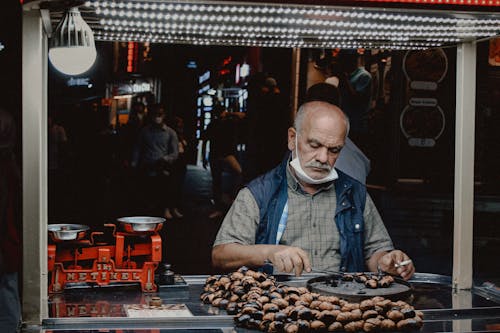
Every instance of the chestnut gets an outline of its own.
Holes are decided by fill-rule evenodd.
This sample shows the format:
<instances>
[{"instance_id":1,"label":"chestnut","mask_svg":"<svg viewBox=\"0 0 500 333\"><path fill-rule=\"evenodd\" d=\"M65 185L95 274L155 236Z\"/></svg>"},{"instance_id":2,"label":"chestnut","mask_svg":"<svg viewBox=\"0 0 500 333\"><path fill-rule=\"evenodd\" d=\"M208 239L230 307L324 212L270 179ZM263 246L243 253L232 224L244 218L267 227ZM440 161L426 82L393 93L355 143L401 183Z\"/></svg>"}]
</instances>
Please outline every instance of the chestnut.
<instances>
[{"instance_id":1,"label":"chestnut","mask_svg":"<svg viewBox=\"0 0 500 333\"><path fill-rule=\"evenodd\" d=\"M343 326L340 322L336 321L338 322L333 322L332 324L328 326L328 331L331 332L336 332L343 331Z\"/></svg>"},{"instance_id":2,"label":"chestnut","mask_svg":"<svg viewBox=\"0 0 500 333\"><path fill-rule=\"evenodd\" d=\"M351 313L349 312L342 312L337 315L336 320L341 323L344 324L352 321L351 317Z\"/></svg>"},{"instance_id":3,"label":"chestnut","mask_svg":"<svg viewBox=\"0 0 500 333\"><path fill-rule=\"evenodd\" d=\"M300 310L299 310L297 314L297 317L300 319L306 320L310 320L314 317L313 316L310 309L308 308L304 308Z\"/></svg>"},{"instance_id":4,"label":"chestnut","mask_svg":"<svg viewBox=\"0 0 500 333\"><path fill-rule=\"evenodd\" d=\"M322 302L319 306L319 310L323 311L324 310L333 310L334 308L333 304L332 304L328 302Z\"/></svg>"},{"instance_id":5,"label":"chestnut","mask_svg":"<svg viewBox=\"0 0 500 333\"><path fill-rule=\"evenodd\" d=\"M397 324L397 329L400 330L412 330L419 329L420 327L418 322L414 319L406 319L399 321Z\"/></svg>"},{"instance_id":6,"label":"chestnut","mask_svg":"<svg viewBox=\"0 0 500 333\"><path fill-rule=\"evenodd\" d=\"M319 307L323 302L319 300L315 300L313 301L309 304L309 307L312 309L319 309Z\"/></svg>"},{"instance_id":7,"label":"chestnut","mask_svg":"<svg viewBox=\"0 0 500 333\"><path fill-rule=\"evenodd\" d=\"M297 333L299 328L297 324L295 323L287 323L284 328L285 332L288 333Z\"/></svg>"},{"instance_id":8,"label":"chestnut","mask_svg":"<svg viewBox=\"0 0 500 333\"><path fill-rule=\"evenodd\" d=\"M354 277L352 274L345 274L347 273L343 274L341 279L344 281L353 281Z\"/></svg>"},{"instance_id":9,"label":"chestnut","mask_svg":"<svg viewBox=\"0 0 500 333\"><path fill-rule=\"evenodd\" d=\"M308 307L309 305L310 304L301 300L299 300L295 302L294 305L295 306Z\"/></svg>"},{"instance_id":10,"label":"chestnut","mask_svg":"<svg viewBox=\"0 0 500 333\"><path fill-rule=\"evenodd\" d=\"M275 313L273 312L267 312L269 313L265 313L262 319L264 321L274 321L275 319Z\"/></svg>"},{"instance_id":11,"label":"chestnut","mask_svg":"<svg viewBox=\"0 0 500 333\"><path fill-rule=\"evenodd\" d=\"M336 315L330 311L325 310L325 311L320 312L318 316L316 318L324 323L328 326L333 323L336 319Z\"/></svg>"},{"instance_id":12,"label":"chestnut","mask_svg":"<svg viewBox=\"0 0 500 333\"><path fill-rule=\"evenodd\" d=\"M279 310L279 306L277 304L271 303L266 303L268 304L264 304L263 307L264 312L278 312Z\"/></svg>"},{"instance_id":13,"label":"chestnut","mask_svg":"<svg viewBox=\"0 0 500 333\"><path fill-rule=\"evenodd\" d=\"M363 329L364 321L353 321L344 325L344 330L347 332L355 332L359 331Z\"/></svg>"},{"instance_id":14,"label":"chestnut","mask_svg":"<svg viewBox=\"0 0 500 333\"><path fill-rule=\"evenodd\" d=\"M221 299L221 301L219 303L219 307L223 309L227 309L226 308L229 303L230 302L226 299Z\"/></svg>"},{"instance_id":15,"label":"chestnut","mask_svg":"<svg viewBox=\"0 0 500 333\"><path fill-rule=\"evenodd\" d=\"M288 317L285 313L281 312L276 312L274 317L276 321L280 321L284 322L286 321Z\"/></svg>"},{"instance_id":16,"label":"chestnut","mask_svg":"<svg viewBox=\"0 0 500 333\"><path fill-rule=\"evenodd\" d=\"M389 310L386 315L388 319L390 319L394 321L395 322L397 322L404 319L404 316L400 311L396 310Z\"/></svg>"},{"instance_id":17,"label":"chestnut","mask_svg":"<svg viewBox=\"0 0 500 333\"><path fill-rule=\"evenodd\" d=\"M270 323L268 328L268 332L280 332L282 331L284 327L284 323L280 321L274 321Z\"/></svg>"},{"instance_id":18,"label":"chestnut","mask_svg":"<svg viewBox=\"0 0 500 333\"><path fill-rule=\"evenodd\" d=\"M301 295L304 294L309 293L309 290L305 287L299 287L297 288L299 292Z\"/></svg>"},{"instance_id":19,"label":"chestnut","mask_svg":"<svg viewBox=\"0 0 500 333\"><path fill-rule=\"evenodd\" d=\"M237 302L239 300L239 296L235 294L231 294L228 300L231 302Z\"/></svg>"},{"instance_id":20,"label":"chestnut","mask_svg":"<svg viewBox=\"0 0 500 333\"><path fill-rule=\"evenodd\" d=\"M259 330L266 332L268 331L270 323L272 322L268 320L262 320L259 325Z\"/></svg>"},{"instance_id":21,"label":"chestnut","mask_svg":"<svg viewBox=\"0 0 500 333\"><path fill-rule=\"evenodd\" d=\"M285 308L290 305L289 304L287 301L281 298L276 298L271 300L271 303L278 305L279 308Z\"/></svg>"},{"instance_id":22,"label":"chestnut","mask_svg":"<svg viewBox=\"0 0 500 333\"><path fill-rule=\"evenodd\" d=\"M283 298L290 303L292 303L292 304L296 302L297 301L301 300L301 297L299 295L295 294L289 294Z\"/></svg>"},{"instance_id":23,"label":"chestnut","mask_svg":"<svg viewBox=\"0 0 500 333\"><path fill-rule=\"evenodd\" d=\"M369 279L364 275L355 275L354 278L355 281L359 283L364 283Z\"/></svg>"},{"instance_id":24,"label":"chestnut","mask_svg":"<svg viewBox=\"0 0 500 333\"><path fill-rule=\"evenodd\" d=\"M274 285L273 281L269 280L267 280L263 281L260 285L260 287L263 289L268 289L272 286Z\"/></svg>"},{"instance_id":25,"label":"chestnut","mask_svg":"<svg viewBox=\"0 0 500 333\"><path fill-rule=\"evenodd\" d=\"M396 326L395 322L389 319L385 319L381 321L381 325L380 326L383 331L394 331L396 328Z\"/></svg>"},{"instance_id":26,"label":"chestnut","mask_svg":"<svg viewBox=\"0 0 500 333\"><path fill-rule=\"evenodd\" d=\"M313 320L310 324L310 327L312 331L320 332L325 330L326 328L326 324L321 321L317 320Z\"/></svg>"},{"instance_id":27,"label":"chestnut","mask_svg":"<svg viewBox=\"0 0 500 333\"><path fill-rule=\"evenodd\" d=\"M365 286L372 289L376 289L378 285L376 280L371 279L369 280L368 280L364 282Z\"/></svg>"},{"instance_id":28,"label":"chestnut","mask_svg":"<svg viewBox=\"0 0 500 333\"><path fill-rule=\"evenodd\" d=\"M250 315L246 314L243 314L235 316L234 321L236 322L237 326L243 327L246 326L247 322L251 319Z\"/></svg>"},{"instance_id":29,"label":"chestnut","mask_svg":"<svg viewBox=\"0 0 500 333\"><path fill-rule=\"evenodd\" d=\"M365 300L363 300L360 304L359 308L363 311L369 310L373 309L375 305L373 301L369 299Z\"/></svg>"},{"instance_id":30,"label":"chestnut","mask_svg":"<svg viewBox=\"0 0 500 333\"><path fill-rule=\"evenodd\" d=\"M254 307L250 307L246 306L243 309L242 307L241 313L244 314L249 314L259 311L259 310Z\"/></svg>"},{"instance_id":31,"label":"chestnut","mask_svg":"<svg viewBox=\"0 0 500 333\"><path fill-rule=\"evenodd\" d=\"M412 318L416 316L415 311L411 308L403 308L401 311L402 315L403 314L405 319Z\"/></svg>"},{"instance_id":32,"label":"chestnut","mask_svg":"<svg viewBox=\"0 0 500 333\"><path fill-rule=\"evenodd\" d=\"M300 300L307 303L308 304L309 304L314 300L313 296L309 293L304 293L300 296Z\"/></svg>"},{"instance_id":33,"label":"chestnut","mask_svg":"<svg viewBox=\"0 0 500 333\"><path fill-rule=\"evenodd\" d=\"M297 322L298 328L298 332L301 333L305 333L310 331L310 323L308 321L304 320L298 320Z\"/></svg>"},{"instance_id":34,"label":"chestnut","mask_svg":"<svg viewBox=\"0 0 500 333\"><path fill-rule=\"evenodd\" d=\"M233 303L229 303L226 308L226 312L230 315L234 315L238 313L238 308L236 304L236 303L231 302Z\"/></svg>"},{"instance_id":35,"label":"chestnut","mask_svg":"<svg viewBox=\"0 0 500 333\"><path fill-rule=\"evenodd\" d=\"M367 319L372 318L376 318L378 316L378 312L374 310L368 310L364 312L362 316L362 319L366 320Z\"/></svg>"},{"instance_id":36,"label":"chestnut","mask_svg":"<svg viewBox=\"0 0 500 333\"><path fill-rule=\"evenodd\" d=\"M262 304L268 303L270 301L269 297L265 296L259 296L261 297L257 298L257 301L261 303Z\"/></svg>"},{"instance_id":37,"label":"chestnut","mask_svg":"<svg viewBox=\"0 0 500 333\"><path fill-rule=\"evenodd\" d=\"M363 313L362 312L360 309L355 309L350 312L351 314L351 320L356 321L361 320L362 318Z\"/></svg>"},{"instance_id":38,"label":"chestnut","mask_svg":"<svg viewBox=\"0 0 500 333\"><path fill-rule=\"evenodd\" d=\"M374 332L379 330L381 322L377 319L375 318L371 318L367 320L366 320L363 326L363 330L366 332Z\"/></svg>"},{"instance_id":39,"label":"chestnut","mask_svg":"<svg viewBox=\"0 0 500 333\"><path fill-rule=\"evenodd\" d=\"M217 298L212 301L212 305L216 307L219 307L222 300L225 300L222 298Z\"/></svg>"}]
</instances>

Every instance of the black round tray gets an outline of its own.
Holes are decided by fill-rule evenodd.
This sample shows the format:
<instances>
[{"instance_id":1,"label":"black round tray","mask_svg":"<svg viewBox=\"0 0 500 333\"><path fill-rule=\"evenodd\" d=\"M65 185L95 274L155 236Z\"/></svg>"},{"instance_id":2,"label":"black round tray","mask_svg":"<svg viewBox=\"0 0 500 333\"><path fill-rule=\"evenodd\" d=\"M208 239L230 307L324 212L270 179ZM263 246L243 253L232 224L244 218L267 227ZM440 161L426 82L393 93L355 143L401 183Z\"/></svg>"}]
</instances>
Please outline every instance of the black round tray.
<instances>
[{"instance_id":1,"label":"black round tray","mask_svg":"<svg viewBox=\"0 0 500 333\"><path fill-rule=\"evenodd\" d=\"M374 289L366 287L363 283L352 281L342 281L342 274L333 274L329 275L321 276L308 280L307 284L308 290L324 295L332 295L349 301L356 302L376 296L380 296L394 300L404 300L411 295L412 289L411 284L400 278L394 277L394 281L390 286L385 288L381 287ZM365 273L368 275L373 273Z\"/></svg>"}]
</instances>

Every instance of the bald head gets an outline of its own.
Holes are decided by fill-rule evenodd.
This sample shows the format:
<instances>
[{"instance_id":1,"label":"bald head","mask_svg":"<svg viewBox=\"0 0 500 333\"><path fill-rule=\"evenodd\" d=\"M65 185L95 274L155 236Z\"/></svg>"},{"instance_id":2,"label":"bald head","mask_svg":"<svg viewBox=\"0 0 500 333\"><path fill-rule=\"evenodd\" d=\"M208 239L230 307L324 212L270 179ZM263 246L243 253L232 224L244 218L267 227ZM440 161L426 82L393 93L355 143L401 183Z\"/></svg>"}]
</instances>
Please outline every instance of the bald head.
<instances>
[{"instance_id":1,"label":"bald head","mask_svg":"<svg viewBox=\"0 0 500 333\"><path fill-rule=\"evenodd\" d=\"M312 122L317 122L321 123L327 120L339 125L341 127L337 130L345 130L345 139L349 132L349 128L350 126L348 118L342 110L336 106L326 102L318 101L313 101L302 104L298 111L294 122L294 126L297 132L301 132L304 126L308 126Z\"/></svg>"}]
</instances>

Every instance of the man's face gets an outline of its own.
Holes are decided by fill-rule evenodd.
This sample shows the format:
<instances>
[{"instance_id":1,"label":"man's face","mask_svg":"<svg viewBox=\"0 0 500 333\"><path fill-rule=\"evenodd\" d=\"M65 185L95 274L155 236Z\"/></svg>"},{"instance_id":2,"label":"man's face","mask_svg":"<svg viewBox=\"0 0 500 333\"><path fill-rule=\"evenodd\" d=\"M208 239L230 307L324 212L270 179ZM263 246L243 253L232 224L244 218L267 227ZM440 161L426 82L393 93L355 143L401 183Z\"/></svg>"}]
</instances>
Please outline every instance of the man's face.
<instances>
[{"instance_id":1,"label":"man's face","mask_svg":"<svg viewBox=\"0 0 500 333\"><path fill-rule=\"evenodd\" d=\"M312 179L320 179L326 177L330 172L334 165L345 142L346 130L345 121L338 117L316 110L305 115L300 133L298 133L294 128L290 128L288 134L288 146L292 153L295 158L296 141L298 145L297 149L299 156L299 160L302 168ZM315 113L314 117L310 116Z\"/></svg>"}]
</instances>

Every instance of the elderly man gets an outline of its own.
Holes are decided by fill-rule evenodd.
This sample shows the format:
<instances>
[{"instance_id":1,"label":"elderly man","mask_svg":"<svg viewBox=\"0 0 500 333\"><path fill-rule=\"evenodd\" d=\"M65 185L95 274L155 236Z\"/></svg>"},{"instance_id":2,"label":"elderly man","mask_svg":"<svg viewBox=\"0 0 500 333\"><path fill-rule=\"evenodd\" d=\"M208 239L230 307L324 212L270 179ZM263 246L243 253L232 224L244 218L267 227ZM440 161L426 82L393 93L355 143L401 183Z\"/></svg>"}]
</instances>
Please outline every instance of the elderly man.
<instances>
[{"instance_id":1,"label":"elderly man","mask_svg":"<svg viewBox=\"0 0 500 333\"><path fill-rule=\"evenodd\" d=\"M228 270L244 265L259 267L271 262L276 270L287 272L295 271L296 276L314 269L359 272L367 270L374 271L380 270L409 279L416 269L403 251L395 250L378 212L366 190L366 186L342 172L335 169L334 165L345 142L349 128L348 119L338 107L325 102L316 101L303 104L297 114L294 127L288 129L288 147L291 152L291 159L286 157L281 165L251 182L241 190L224 220L213 247L212 260L215 267Z\"/></svg>"}]
</instances>

